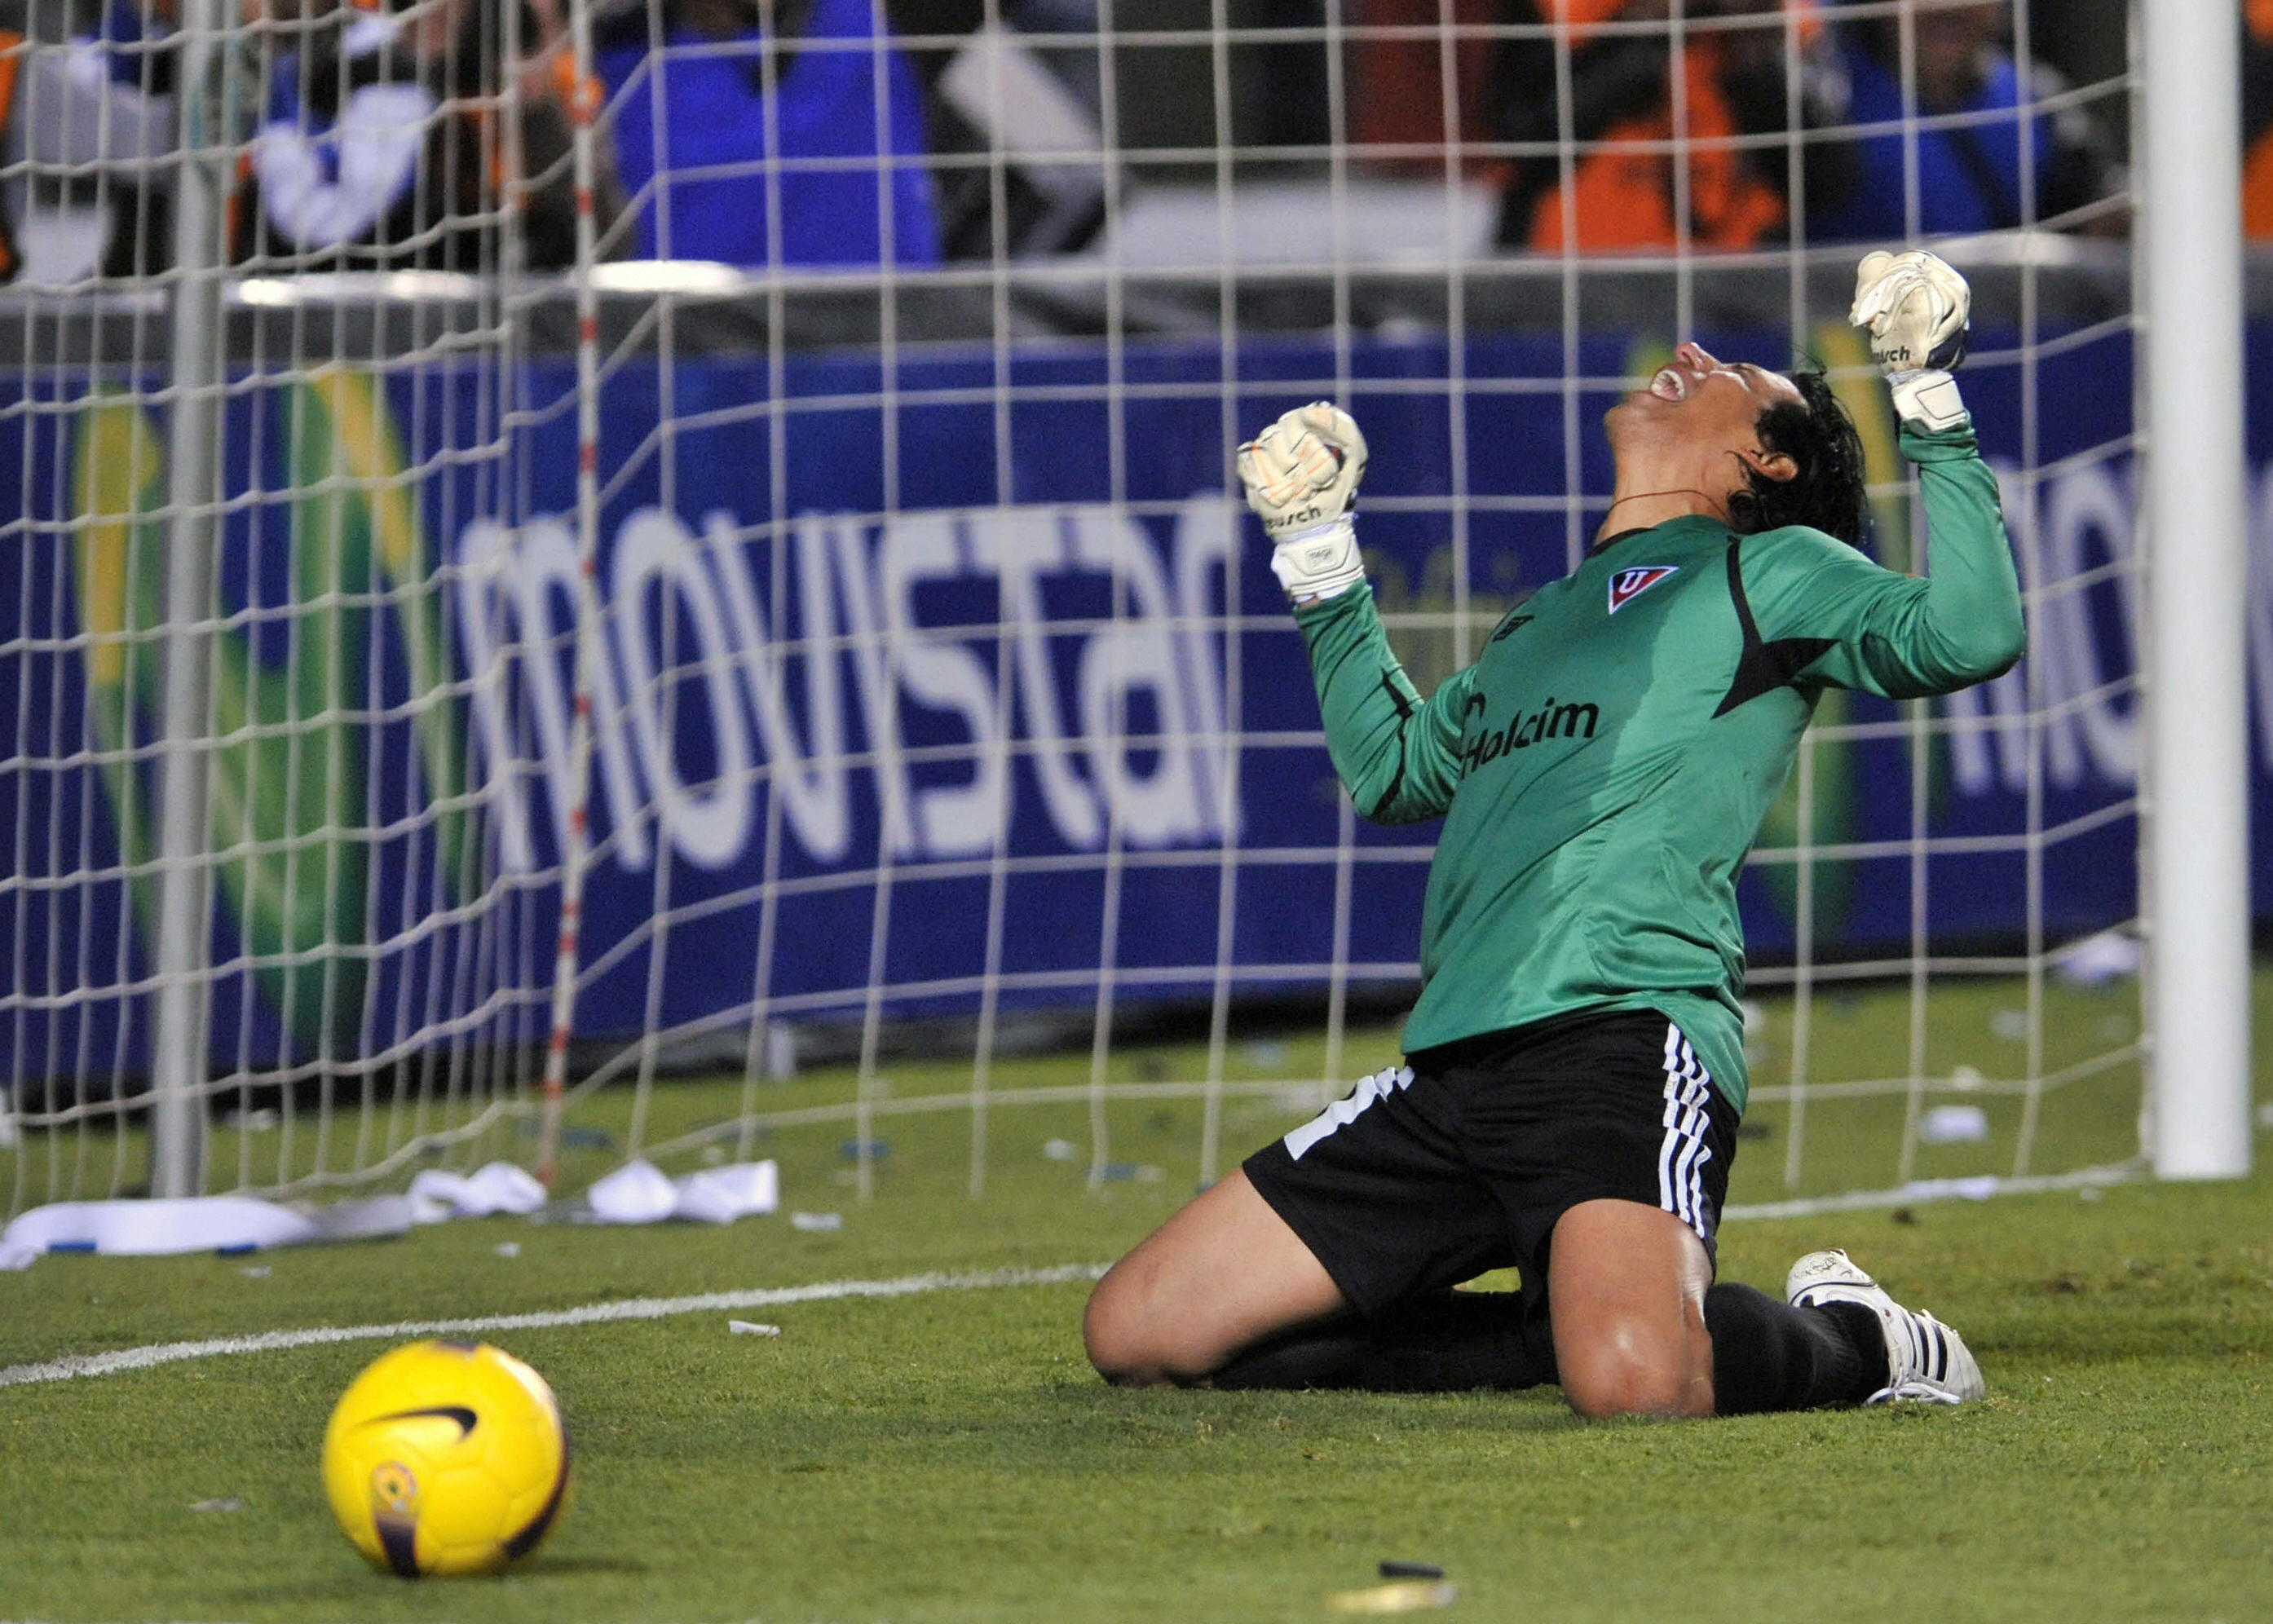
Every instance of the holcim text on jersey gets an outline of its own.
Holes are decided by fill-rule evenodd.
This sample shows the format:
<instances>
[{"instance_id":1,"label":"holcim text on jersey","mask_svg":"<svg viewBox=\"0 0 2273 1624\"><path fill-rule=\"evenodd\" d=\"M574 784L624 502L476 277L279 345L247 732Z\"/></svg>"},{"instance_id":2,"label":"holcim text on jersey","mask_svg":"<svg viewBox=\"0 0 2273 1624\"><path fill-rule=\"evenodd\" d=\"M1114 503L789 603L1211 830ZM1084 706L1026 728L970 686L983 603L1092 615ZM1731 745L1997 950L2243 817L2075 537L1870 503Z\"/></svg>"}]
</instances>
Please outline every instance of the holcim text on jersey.
<instances>
[{"instance_id":1,"label":"holcim text on jersey","mask_svg":"<svg viewBox=\"0 0 2273 1624\"><path fill-rule=\"evenodd\" d=\"M1467 736L1460 755L1464 775L1509 752L1555 739L1593 739L1600 719L1599 706L1588 701L1559 702L1551 695L1527 714L1519 714L1495 730L1486 722ZM1482 694L1471 694L1466 707L1470 716L1484 712L1487 702Z\"/></svg>"}]
</instances>

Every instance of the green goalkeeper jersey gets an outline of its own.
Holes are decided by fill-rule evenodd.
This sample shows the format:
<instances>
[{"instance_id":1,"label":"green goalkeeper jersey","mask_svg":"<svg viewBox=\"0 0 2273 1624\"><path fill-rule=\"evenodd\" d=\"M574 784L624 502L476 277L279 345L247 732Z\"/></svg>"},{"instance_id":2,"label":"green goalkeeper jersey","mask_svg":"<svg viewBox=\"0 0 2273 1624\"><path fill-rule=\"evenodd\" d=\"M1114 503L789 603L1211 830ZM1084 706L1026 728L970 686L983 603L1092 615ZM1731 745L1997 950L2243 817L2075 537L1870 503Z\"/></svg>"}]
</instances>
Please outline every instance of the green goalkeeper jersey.
<instances>
[{"instance_id":1,"label":"green goalkeeper jersey","mask_svg":"<svg viewBox=\"0 0 2273 1624\"><path fill-rule=\"evenodd\" d=\"M1819 693L1836 685L1898 699L1947 692L2009 669L2024 647L2021 600L1992 473L1979 458L1969 423L1936 435L1903 428L1902 453L1918 466L1932 551L1927 579L1894 574L1827 534L1797 526L1739 537L1713 518L1685 517L1609 539L1570 575L1542 588L1500 622L1477 660L1422 700L1392 653L1366 585L1300 610L1335 767L1362 815L1388 825L1444 817L1427 887L1421 946L1422 993L1403 1035L1407 1052L1572 1013L1654 1007L1681 1025L1731 1104L1741 1111L1747 1093L1742 1038L1743 938L1734 888L1741 863L1786 775Z\"/></svg>"}]
</instances>

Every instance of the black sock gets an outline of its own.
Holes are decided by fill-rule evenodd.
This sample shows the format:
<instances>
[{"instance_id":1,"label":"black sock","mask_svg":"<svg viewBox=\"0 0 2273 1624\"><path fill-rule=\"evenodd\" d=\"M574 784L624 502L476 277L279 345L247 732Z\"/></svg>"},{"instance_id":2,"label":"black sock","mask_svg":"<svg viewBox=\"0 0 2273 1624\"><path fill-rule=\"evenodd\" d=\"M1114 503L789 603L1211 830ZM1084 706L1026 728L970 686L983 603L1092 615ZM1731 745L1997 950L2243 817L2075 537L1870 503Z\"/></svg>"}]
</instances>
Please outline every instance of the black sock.
<instances>
[{"instance_id":1,"label":"black sock","mask_svg":"<svg viewBox=\"0 0 2273 1624\"><path fill-rule=\"evenodd\" d=\"M1552 1343L1543 1304L1533 1313L1518 1293L1444 1291L1426 1294L1369 1322L1353 1317L1291 1333L1246 1349L1212 1375L1215 1388L1237 1389L1340 1388L1403 1392L1522 1388L1556 1381Z\"/></svg>"},{"instance_id":2,"label":"black sock","mask_svg":"<svg viewBox=\"0 0 2273 1624\"><path fill-rule=\"evenodd\" d=\"M1714 1284L1706 1294L1706 1321L1713 1343L1716 1414L1735 1415L1859 1403L1885 1385L1887 1368L1884 1333L1876 1313L1859 1304L1831 1304L1818 1307L1793 1307L1746 1285Z\"/></svg>"}]
</instances>

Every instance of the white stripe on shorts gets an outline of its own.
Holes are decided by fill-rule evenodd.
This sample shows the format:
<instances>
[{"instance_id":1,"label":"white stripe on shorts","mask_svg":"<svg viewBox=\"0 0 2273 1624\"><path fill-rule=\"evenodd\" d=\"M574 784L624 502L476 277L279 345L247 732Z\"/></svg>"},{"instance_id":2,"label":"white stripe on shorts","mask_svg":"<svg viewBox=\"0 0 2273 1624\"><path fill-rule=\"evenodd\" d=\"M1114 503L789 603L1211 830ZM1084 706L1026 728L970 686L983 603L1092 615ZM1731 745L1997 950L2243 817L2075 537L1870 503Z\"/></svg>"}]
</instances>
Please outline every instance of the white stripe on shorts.
<instances>
[{"instance_id":1,"label":"white stripe on shorts","mask_svg":"<svg viewBox=\"0 0 2273 1624\"><path fill-rule=\"evenodd\" d=\"M1378 1099L1386 1096L1392 1089L1401 1090L1411 1086L1414 1074L1409 1066L1393 1067L1360 1080L1349 1096L1332 1104L1308 1123L1284 1136L1283 1142L1291 1158L1299 1161L1308 1149L1354 1119Z\"/></svg>"},{"instance_id":2,"label":"white stripe on shorts","mask_svg":"<svg viewBox=\"0 0 2273 1624\"><path fill-rule=\"evenodd\" d=\"M1710 1075L1677 1026L1669 1022L1664 1054L1664 1129L1658 1164L1660 1206L1688 1224L1702 1239L1709 1239L1701 1183L1703 1168L1713 1154L1703 1140L1709 1119Z\"/></svg>"}]
</instances>

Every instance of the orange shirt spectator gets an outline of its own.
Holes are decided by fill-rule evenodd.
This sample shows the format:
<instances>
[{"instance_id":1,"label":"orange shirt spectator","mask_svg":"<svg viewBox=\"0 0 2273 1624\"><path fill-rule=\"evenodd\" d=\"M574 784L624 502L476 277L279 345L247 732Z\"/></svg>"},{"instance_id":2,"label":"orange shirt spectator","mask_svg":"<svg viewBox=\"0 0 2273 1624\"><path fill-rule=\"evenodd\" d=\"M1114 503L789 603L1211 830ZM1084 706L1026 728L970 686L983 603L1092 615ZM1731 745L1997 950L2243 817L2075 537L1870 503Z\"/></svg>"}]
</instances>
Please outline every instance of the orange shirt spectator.
<instances>
[{"instance_id":1,"label":"orange shirt spectator","mask_svg":"<svg viewBox=\"0 0 2273 1624\"><path fill-rule=\"evenodd\" d=\"M2244 0L2243 82L2244 147L2243 158L2243 223L2246 235L2254 239L2273 238L2273 0Z\"/></svg>"},{"instance_id":2,"label":"orange shirt spectator","mask_svg":"<svg viewBox=\"0 0 2273 1624\"><path fill-rule=\"evenodd\" d=\"M1803 123L1822 123L1824 42L1809 0L1694 0L1686 9L1677 61L1666 0L1512 0L1508 21L1554 25L1565 32L1571 54L1570 132L1577 143L1567 188L1559 156L1547 153L1517 159L1504 198L1498 238L1504 244L1557 251L1570 242L1587 251L1670 249L1684 237L1700 248L1744 249L1782 239L1787 222L1788 148L1781 142L1747 147L1743 140L1786 131L1787 23L1794 16L1800 32ZM1513 141L1555 144L1562 135L1554 39L1536 35L1506 41L1496 64L1496 103L1501 135ZM1813 143L1804 148L1811 197L1840 184L1841 152ZM1684 198L1667 143L1678 138L1688 146Z\"/></svg>"}]
</instances>

